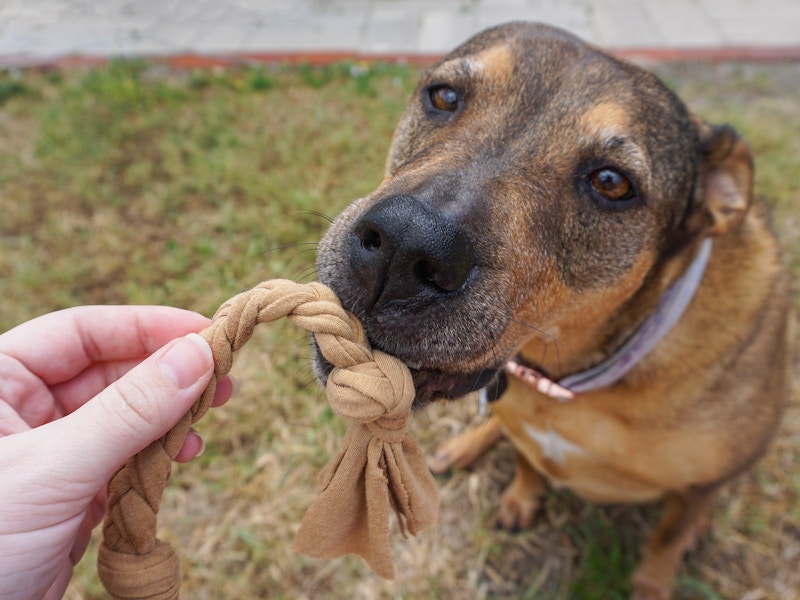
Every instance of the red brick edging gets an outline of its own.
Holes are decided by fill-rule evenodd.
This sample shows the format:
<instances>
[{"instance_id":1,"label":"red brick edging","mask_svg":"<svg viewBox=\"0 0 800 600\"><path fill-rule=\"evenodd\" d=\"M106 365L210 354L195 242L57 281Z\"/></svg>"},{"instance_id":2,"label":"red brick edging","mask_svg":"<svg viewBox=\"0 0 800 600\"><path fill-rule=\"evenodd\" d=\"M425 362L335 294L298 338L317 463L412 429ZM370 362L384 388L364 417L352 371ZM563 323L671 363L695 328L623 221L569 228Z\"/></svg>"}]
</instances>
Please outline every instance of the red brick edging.
<instances>
[{"instance_id":1,"label":"red brick edging","mask_svg":"<svg viewBox=\"0 0 800 600\"><path fill-rule=\"evenodd\" d=\"M225 54L197 54L187 53L167 55L146 55L137 57L178 69L203 69L217 67L280 63L301 64L320 66L349 60L360 62L385 62L426 66L440 58L440 54L415 54L411 53L377 54L337 51L295 52L271 52L241 52ZM758 47L660 48L632 48L610 49L612 53L623 58L665 63L670 62L779 62L800 61L800 45L793 46ZM105 64L113 57L85 55L75 55L47 58L24 55L0 55L0 68L24 68L47 69L90 67Z\"/></svg>"}]
</instances>

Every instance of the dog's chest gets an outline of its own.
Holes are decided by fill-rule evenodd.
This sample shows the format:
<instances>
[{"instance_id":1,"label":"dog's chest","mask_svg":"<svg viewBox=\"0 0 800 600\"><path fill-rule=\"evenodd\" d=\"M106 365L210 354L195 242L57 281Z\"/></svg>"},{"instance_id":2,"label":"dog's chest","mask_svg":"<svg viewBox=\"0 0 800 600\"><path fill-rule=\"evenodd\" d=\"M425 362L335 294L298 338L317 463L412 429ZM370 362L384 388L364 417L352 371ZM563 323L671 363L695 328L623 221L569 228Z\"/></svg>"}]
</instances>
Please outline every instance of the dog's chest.
<instances>
[{"instance_id":1,"label":"dog's chest","mask_svg":"<svg viewBox=\"0 0 800 600\"><path fill-rule=\"evenodd\" d=\"M550 427L545 430L539 429L530 423L523 422L523 430L527 437L537 444L542 458L558 465L564 465L570 455L581 455L585 454L585 450L577 444L571 441L566 439Z\"/></svg>"},{"instance_id":2,"label":"dog's chest","mask_svg":"<svg viewBox=\"0 0 800 600\"><path fill-rule=\"evenodd\" d=\"M574 401L560 402L533 392L525 383L511 382L507 393L495 408L495 413L500 417L505 433L520 454L555 487L566 487L589 500L604 502L649 501L663 494L663 487L630 471L627 467L625 448L626 434L614 435L620 430L612 418L596 413L588 414Z\"/></svg>"}]
</instances>

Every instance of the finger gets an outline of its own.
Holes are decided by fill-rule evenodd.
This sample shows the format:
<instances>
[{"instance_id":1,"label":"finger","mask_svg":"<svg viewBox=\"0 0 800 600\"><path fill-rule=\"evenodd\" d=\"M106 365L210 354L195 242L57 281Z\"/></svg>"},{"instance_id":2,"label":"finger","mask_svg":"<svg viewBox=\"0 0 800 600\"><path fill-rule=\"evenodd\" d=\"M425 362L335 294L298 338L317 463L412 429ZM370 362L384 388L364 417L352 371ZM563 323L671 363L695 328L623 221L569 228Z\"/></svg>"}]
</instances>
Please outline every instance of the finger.
<instances>
[{"instance_id":1,"label":"finger","mask_svg":"<svg viewBox=\"0 0 800 600\"><path fill-rule=\"evenodd\" d=\"M133 359L110 362L102 362L93 364L71 379L62 383L51 386L49 392L56 404L57 412L55 418L70 414L90 398L94 396L120 378L138 364L145 356ZM230 374L218 383L212 403L213 407L222 406L238 389L238 383ZM30 419L26 419L31 426L37 426L44 422L31 423ZM25 406L19 407L24 410Z\"/></svg>"},{"instance_id":2,"label":"finger","mask_svg":"<svg viewBox=\"0 0 800 600\"><path fill-rule=\"evenodd\" d=\"M142 356L126 360L122 360L110 362L100 362L92 364L71 379L58 384L50 385L50 392L61 416L72 413L79 407L126 374L143 360L147 356Z\"/></svg>"},{"instance_id":3,"label":"finger","mask_svg":"<svg viewBox=\"0 0 800 600\"><path fill-rule=\"evenodd\" d=\"M91 364L100 361L117 361L148 355L176 337L199 331L209 323L208 319L194 312L163 306L84 306L51 313L18 326L0 337L0 352L13 356L44 381L50 384L60 383L70 379Z\"/></svg>"},{"instance_id":4,"label":"finger","mask_svg":"<svg viewBox=\"0 0 800 600\"><path fill-rule=\"evenodd\" d=\"M210 346L198 335L192 334L169 343L69 416L51 423L34 431L48 430L50 439L59 441L51 450L56 454L68 454L64 461L68 463L70 472L92 485L96 485L99 478L103 481L124 461L167 432L189 409L205 388L212 374L213 362Z\"/></svg>"},{"instance_id":5,"label":"finger","mask_svg":"<svg viewBox=\"0 0 800 600\"><path fill-rule=\"evenodd\" d=\"M20 418L30 426L34 427L51 420L57 416L57 409L49 387L38 377L29 371L27 367L14 357L0 353L0 397Z\"/></svg>"},{"instance_id":6,"label":"finger","mask_svg":"<svg viewBox=\"0 0 800 600\"><path fill-rule=\"evenodd\" d=\"M205 449L205 440L196 431L191 430L187 436L183 445L175 457L175 461L184 463L189 461L202 455Z\"/></svg>"},{"instance_id":7,"label":"finger","mask_svg":"<svg viewBox=\"0 0 800 600\"><path fill-rule=\"evenodd\" d=\"M116 363L99 363L84 371L80 376L62 384L53 387L53 395L62 409L64 414L69 414L78 408L85 400L82 395L95 395L121 377L137 365L139 361L121 361ZM187 462L201 455L205 448L205 441L197 432L191 431L175 459L178 462ZM238 390L238 381L230 374L217 383L211 407L219 407L226 403ZM0 437L3 435L3 423L0 421ZM0 419L4 413L0 404ZM23 426L25 421L20 421Z\"/></svg>"},{"instance_id":8,"label":"finger","mask_svg":"<svg viewBox=\"0 0 800 600\"><path fill-rule=\"evenodd\" d=\"M238 394L239 388L239 384L237 379L230 375L228 375L217 383L217 385L212 403L212 407L218 407L223 405L231 398Z\"/></svg>"},{"instance_id":9,"label":"finger","mask_svg":"<svg viewBox=\"0 0 800 600\"><path fill-rule=\"evenodd\" d=\"M31 428L26 421L8 404L0 399L0 437L7 436L16 433L26 431Z\"/></svg>"},{"instance_id":10,"label":"finger","mask_svg":"<svg viewBox=\"0 0 800 600\"><path fill-rule=\"evenodd\" d=\"M96 523L90 507L85 513L82 521L77 530L72 547L69 554L69 560L74 566L78 563L85 553L91 539L93 529Z\"/></svg>"},{"instance_id":11,"label":"finger","mask_svg":"<svg viewBox=\"0 0 800 600\"><path fill-rule=\"evenodd\" d=\"M106 489L104 486L95 496L89 504L85 511L83 519L77 530L73 544L69 554L69 560L75 566L83 556L91 540L93 530L102 520L105 514L105 510L107 497Z\"/></svg>"},{"instance_id":12,"label":"finger","mask_svg":"<svg viewBox=\"0 0 800 600\"><path fill-rule=\"evenodd\" d=\"M73 573L72 563L68 560L64 560L59 564L58 569L59 569L53 582L42 598L42 600L58 600L63 598Z\"/></svg>"}]
</instances>

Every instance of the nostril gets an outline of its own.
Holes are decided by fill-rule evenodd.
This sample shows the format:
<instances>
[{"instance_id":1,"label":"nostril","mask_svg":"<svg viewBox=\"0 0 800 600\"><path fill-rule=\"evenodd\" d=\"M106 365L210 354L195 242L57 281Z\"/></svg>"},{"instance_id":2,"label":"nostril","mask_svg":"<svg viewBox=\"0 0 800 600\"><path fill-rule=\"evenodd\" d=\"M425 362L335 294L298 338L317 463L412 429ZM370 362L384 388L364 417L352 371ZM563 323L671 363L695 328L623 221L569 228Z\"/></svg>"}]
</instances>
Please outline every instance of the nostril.
<instances>
[{"instance_id":1,"label":"nostril","mask_svg":"<svg viewBox=\"0 0 800 600\"><path fill-rule=\"evenodd\" d=\"M423 260L418 261L413 267L413 273L416 280L428 287L433 288L441 292L454 292L462 288L468 280L474 266L471 252L465 252L458 261L451 262L437 266L434 262Z\"/></svg>"},{"instance_id":2,"label":"nostril","mask_svg":"<svg viewBox=\"0 0 800 600\"><path fill-rule=\"evenodd\" d=\"M414 275L418 281L430 286L440 287L436 281L436 272L434 267L427 261L418 261L413 268Z\"/></svg>"},{"instance_id":3,"label":"nostril","mask_svg":"<svg viewBox=\"0 0 800 600\"><path fill-rule=\"evenodd\" d=\"M381 234L375 229L367 228L358 233L358 235L362 248L368 251L380 249L382 242Z\"/></svg>"}]
</instances>

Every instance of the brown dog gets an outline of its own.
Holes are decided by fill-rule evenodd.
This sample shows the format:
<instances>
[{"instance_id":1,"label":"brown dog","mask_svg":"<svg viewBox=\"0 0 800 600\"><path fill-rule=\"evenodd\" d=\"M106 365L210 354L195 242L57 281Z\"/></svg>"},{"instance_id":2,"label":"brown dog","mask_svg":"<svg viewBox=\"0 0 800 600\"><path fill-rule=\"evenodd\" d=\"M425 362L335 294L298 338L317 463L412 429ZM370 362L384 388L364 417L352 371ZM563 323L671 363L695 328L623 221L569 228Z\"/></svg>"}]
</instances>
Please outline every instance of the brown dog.
<instances>
[{"instance_id":1,"label":"brown dog","mask_svg":"<svg viewBox=\"0 0 800 600\"><path fill-rule=\"evenodd\" d=\"M681 557L706 522L716 489L760 457L775 429L787 391L793 337L787 278L764 205L752 197L753 168L750 151L731 127L713 127L692 116L678 98L649 73L614 58L564 32L542 25L515 23L481 32L425 73L396 132L387 163L386 179L374 193L351 204L334 222L319 248L318 274L362 321L373 345L406 361L413 369L419 406L439 398L456 398L483 387L496 397L503 377L509 381L486 426L446 442L431 461L434 471L466 465L505 434L518 450L517 475L501 499L500 522L510 528L531 526L546 480L597 502L638 502L666 498L664 517L647 545L632 582L635 598L667 598ZM534 382L501 374L512 358L511 369ZM324 380L326 367L318 360L318 371Z\"/></svg>"}]
</instances>

